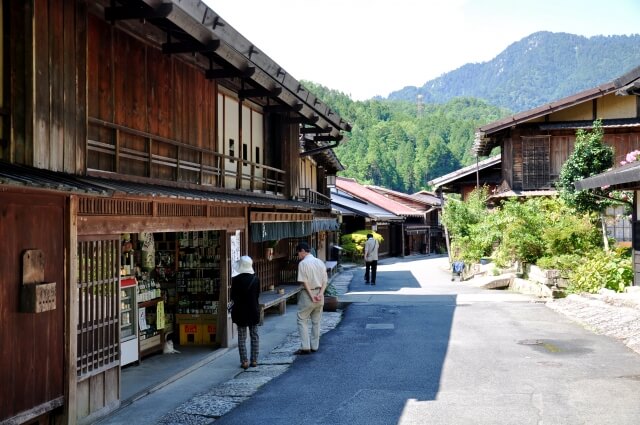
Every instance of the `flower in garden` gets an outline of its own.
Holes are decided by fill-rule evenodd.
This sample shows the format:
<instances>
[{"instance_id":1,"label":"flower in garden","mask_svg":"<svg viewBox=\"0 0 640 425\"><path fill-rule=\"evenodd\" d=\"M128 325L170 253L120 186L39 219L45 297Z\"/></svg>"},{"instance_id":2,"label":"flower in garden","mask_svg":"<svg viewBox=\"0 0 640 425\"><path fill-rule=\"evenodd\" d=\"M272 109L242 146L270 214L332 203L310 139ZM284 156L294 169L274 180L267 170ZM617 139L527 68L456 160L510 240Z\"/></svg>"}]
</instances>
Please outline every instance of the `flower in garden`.
<instances>
[{"instance_id":1,"label":"flower in garden","mask_svg":"<svg viewBox=\"0 0 640 425\"><path fill-rule=\"evenodd\" d=\"M624 165L630 163L640 160L640 150L635 150L626 154L625 160L621 161L619 165Z\"/></svg>"}]
</instances>

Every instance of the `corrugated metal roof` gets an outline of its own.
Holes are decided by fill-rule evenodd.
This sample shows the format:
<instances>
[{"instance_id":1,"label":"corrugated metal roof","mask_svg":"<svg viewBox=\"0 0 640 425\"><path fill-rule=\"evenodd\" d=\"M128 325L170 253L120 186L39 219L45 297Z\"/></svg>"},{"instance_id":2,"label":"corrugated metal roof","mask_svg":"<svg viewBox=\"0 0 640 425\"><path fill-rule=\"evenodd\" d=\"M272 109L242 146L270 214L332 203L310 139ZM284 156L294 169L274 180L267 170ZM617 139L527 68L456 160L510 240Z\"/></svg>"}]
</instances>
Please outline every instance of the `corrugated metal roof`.
<instances>
[{"instance_id":1,"label":"corrugated metal roof","mask_svg":"<svg viewBox=\"0 0 640 425\"><path fill-rule=\"evenodd\" d=\"M437 205L441 205L442 201L441 200L438 196L431 192L425 190L421 190L423 191L420 191L410 195L410 196L415 198L418 199L422 199L426 202L430 203L433 202L433 206L437 204L433 201L434 199L438 201Z\"/></svg>"},{"instance_id":2,"label":"corrugated metal roof","mask_svg":"<svg viewBox=\"0 0 640 425\"><path fill-rule=\"evenodd\" d=\"M70 174L54 172L0 161L0 184L51 190L80 194L103 195L108 195L108 189L90 182L86 182L81 180L76 176Z\"/></svg>"},{"instance_id":3,"label":"corrugated metal roof","mask_svg":"<svg viewBox=\"0 0 640 425\"><path fill-rule=\"evenodd\" d=\"M582 190L605 187L609 187L613 189L623 189L640 188L640 162L632 162L606 172L590 177L574 182L575 189Z\"/></svg>"},{"instance_id":4,"label":"corrugated metal roof","mask_svg":"<svg viewBox=\"0 0 640 425\"><path fill-rule=\"evenodd\" d=\"M263 195L250 192L236 191L232 194L220 191L201 189L191 189L140 183L94 177L80 176L0 162L0 184L44 189L88 195L105 196L113 196L120 195L189 200L209 201L263 207L282 207L306 210L311 210L314 206L308 203Z\"/></svg>"},{"instance_id":5,"label":"corrugated metal roof","mask_svg":"<svg viewBox=\"0 0 640 425\"><path fill-rule=\"evenodd\" d=\"M460 178L474 173L478 170L482 170L501 163L501 155L497 155L481 161L479 161L477 165L475 164L462 168L440 177L434 179L428 182L429 185L436 187L438 187L451 182Z\"/></svg>"},{"instance_id":6,"label":"corrugated metal roof","mask_svg":"<svg viewBox=\"0 0 640 425\"><path fill-rule=\"evenodd\" d=\"M558 191L549 189L550 190L511 190L495 194L489 196L490 199L502 198L523 197L556 196Z\"/></svg>"},{"instance_id":7,"label":"corrugated metal roof","mask_svg":"<svg viewBox=\"0 0 640 425\"><path fill-rule=\"evenodd\" d=\"M371 185L365 186L385 196L387 195L394 196L408 202L412 202L422 204L424 208L428 208L435 205L440 205L441 203L440 199L436 196L432 194L428 195L423 191L421 198L413 195L400 192L389 189L383 187ZM414 207L408 206L412 209ZM398 202L402 203L402 201L398 201Z\"/></svg>"},{"instance_id":8,"label":"corrugated metal roof","mask_svg":"<svg viewBox=\"0 0 640 425\"><path fill-rule=\"evenodd\" d=\"M347 194L342 194L335 190L332 190L331 194L332 208L344 212L343 215L358 215L384 221L402 221L405 219L388 211L377 206L364 201L359 200Z\"/></svg>"},{"instance_id":9,"label":"corrugated metal roof","mask_svg":"<svg viewBox=\"0 0 640 425\"><path fill-rule=\"evenodd\" d=\"M338 177L336 180L336 186L340 189L368 202L386 210L396 215L401 216L422 217L424 213L413 209L398 202L388 198L378 193L359 184L355 180Z\"/></svg>"}]
</instances>

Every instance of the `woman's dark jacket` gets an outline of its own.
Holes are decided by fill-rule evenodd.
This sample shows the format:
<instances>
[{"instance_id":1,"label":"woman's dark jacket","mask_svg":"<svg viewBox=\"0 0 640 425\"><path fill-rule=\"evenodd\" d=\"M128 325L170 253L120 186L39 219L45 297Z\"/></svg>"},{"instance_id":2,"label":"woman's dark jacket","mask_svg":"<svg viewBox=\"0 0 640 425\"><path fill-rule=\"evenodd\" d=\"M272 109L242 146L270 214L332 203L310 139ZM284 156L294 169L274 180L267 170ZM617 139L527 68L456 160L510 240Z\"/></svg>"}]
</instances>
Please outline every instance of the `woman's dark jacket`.
<instances>
[{"instance_id":1,"label":"woman's dark jacket","mask_svg":"<svg viewBox=\"0 0 640 425\"><path fill-rule=\"evenodd\" d=\"M259 279L256 275L248 273L242 273L232 278L231 292L230 296L232 301L234 302L231 313L232 321L239 326L249 326L258 325L260 320L259 309L259 304L260 284Z\"/></svg>"}]
</instances>

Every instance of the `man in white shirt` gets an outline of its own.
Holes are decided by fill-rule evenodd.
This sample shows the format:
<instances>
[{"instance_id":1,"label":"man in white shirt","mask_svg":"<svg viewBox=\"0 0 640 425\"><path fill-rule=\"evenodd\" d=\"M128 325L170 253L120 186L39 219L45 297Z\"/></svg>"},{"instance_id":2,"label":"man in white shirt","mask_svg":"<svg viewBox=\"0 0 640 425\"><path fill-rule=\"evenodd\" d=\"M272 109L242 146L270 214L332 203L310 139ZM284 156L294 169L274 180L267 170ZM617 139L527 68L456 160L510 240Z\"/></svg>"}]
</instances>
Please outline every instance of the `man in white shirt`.
<instances>
[{"instance_id":1,"label":"man in white shirt","mask_svg":"<svg viewBox=\"0 0 640 425\"><path fill-rule=\"evenodd\" d=\"M298 308L297 319L298 329L301 340L301 347L295 354L309 354L318 350L319 346L320 330L320 325L324 302L324 294L328 281L326 266L324 262L314 257L311 253L311 249L307 243L301 242L296 247L299 259L301 260L298 266L298 275L297 279L303 287L303 290L298 293ZM311 318L311 337L309 337L308 322Z\"/></svg>"},{"instance_id":2,"label":"man in white shirt","mask_svg":"<svg viewBox=\"0 0 640 425\"><path fill-rule=\"evenodd\" d=\"M370 284L375 285L376 280L377 266L378 256L379 242L374 238L372 234L367 234L367 240L364 246L365 272L364 281L365 279L365 284Z\"/></svg>"}]
</instances>

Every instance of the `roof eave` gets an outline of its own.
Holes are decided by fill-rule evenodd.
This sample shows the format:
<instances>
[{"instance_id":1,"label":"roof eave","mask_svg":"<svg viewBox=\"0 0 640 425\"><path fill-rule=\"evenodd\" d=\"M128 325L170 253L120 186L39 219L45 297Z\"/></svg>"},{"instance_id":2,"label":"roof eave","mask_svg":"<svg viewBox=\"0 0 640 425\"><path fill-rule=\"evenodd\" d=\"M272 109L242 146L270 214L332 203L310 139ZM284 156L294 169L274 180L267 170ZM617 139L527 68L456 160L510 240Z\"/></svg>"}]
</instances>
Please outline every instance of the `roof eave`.
<instances>
[{"instance_id":1,"label":"roof eave","mask_svg":"<svg viewBox=\"0 0 640 425\"><path fill-rule=\"evenodd\" d=\"M309 119L319 116L315 124L321 128L331 128L331 135L337 137L341 131L351 131L351 125L346 122L326 105L305 89L299 82L219 16L202 1L186 1L170 0L169 2L174 6L171 12L165 19L173 23L199 42L206 44L214 40L220 40L220 48L216 53L239 69L245 69L248 65L255 66L256 70L249 78L259 85L269 90L282 89L277 95L278 99L285 104L292 105L302 101L303 107L298 113ZM150 7L157 9L168 0L141 0Z\"/></svg>"},{"instance_id":2,"label":"roof eave","mask_svg":"<svg viewBox=\"0 0 640 425\"><path fill-rule=\"evenodd\" d=\"M596 188L609 187L613 189L621 189L640 188L640 163L633 163L622 167L618 168L593 176L574 182L575 188L579 190L595 189Z\"/></svg>"}]
</instances>

